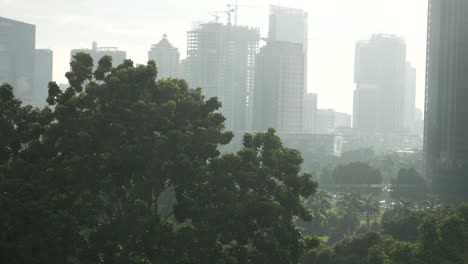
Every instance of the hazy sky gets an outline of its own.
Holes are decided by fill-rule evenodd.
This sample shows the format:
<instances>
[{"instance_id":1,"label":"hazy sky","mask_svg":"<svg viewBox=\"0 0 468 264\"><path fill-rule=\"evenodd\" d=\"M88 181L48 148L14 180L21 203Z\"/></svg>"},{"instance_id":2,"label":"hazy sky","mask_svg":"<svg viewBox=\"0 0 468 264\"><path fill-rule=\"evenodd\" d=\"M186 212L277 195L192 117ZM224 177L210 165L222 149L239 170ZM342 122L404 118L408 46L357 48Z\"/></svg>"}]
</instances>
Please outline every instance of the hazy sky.
<instances>
[{"instance_id":1,"label":"hazy sky","mask_svg":"<svg viewBox=\"0 0 468 264\"><path fill-rule=\"evenodd\" d=\"M239 24L260 27L262 36L267 36L268 14L268 4L301 8L309 12L309 55L308 90L319 94L319 108L334 108L340 111L352 113L352 97L355 86L353 82L354 66L354 49L356 40L368 39L373 32L393 34L406 38L407 44L407 58L417 68L417 107L422 108L424 103L424 93L427 10L427 0L299 0L279 1L257 0L240 0L238 5L246 5L251 7L239 7ZM209 21L214 18L208 12L226 10L226 5L235 1L217 0L111 0L0 0L0 16L36 24L36 47L41 48L51 48L54 52L54 80L61 83L66 81L64 75L68 68L70 50L74 48L88 48L95 39L100 46L116 46L127 51L127 57L138 63L145 63L150 45L158 42L166 32L170 41L179 48L183 58L186 53L186 31L192 28L196 21ZM222 15L221 20L225 21L226 17Z\"/></svg>"}]
</instances>

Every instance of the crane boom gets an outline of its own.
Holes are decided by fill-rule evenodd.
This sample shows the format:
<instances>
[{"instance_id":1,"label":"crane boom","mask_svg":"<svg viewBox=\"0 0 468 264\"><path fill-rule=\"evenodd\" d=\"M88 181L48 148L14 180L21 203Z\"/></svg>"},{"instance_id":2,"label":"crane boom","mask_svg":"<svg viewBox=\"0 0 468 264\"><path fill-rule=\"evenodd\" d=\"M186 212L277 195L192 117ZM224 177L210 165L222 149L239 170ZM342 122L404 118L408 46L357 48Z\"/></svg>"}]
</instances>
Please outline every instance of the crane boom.
<instances>
[{"instance_id":1,"label":"crane boom","mask_svg":"<svg viewBox=\"0 0 468 264\"><path fill-rule=\"evenodd\" d=\"M235 23L233 24L237 25L238 23L238 8L241 7L257 7L255 6L243 5L239 5L238 2L238 0L235 0L234 4L228 4L227 6L228 8L232 8L232 10L234 13L235 18L234 19Z\"/></svg>"}]
</instances>

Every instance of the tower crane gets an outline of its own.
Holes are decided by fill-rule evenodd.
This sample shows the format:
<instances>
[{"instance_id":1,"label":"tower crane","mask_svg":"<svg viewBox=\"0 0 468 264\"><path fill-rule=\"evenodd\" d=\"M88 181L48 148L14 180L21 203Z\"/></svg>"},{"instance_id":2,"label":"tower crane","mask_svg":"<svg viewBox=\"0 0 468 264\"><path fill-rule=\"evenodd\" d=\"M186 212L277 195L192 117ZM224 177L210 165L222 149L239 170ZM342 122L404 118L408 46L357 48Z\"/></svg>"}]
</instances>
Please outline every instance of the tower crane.
<instances>
[{"instance_id":1,"label":"tower crane","mask_svg":"<svg viewBox=\"0 0 468 264\"><path fill-rule=\"evenodd\" d=\"M238 0L235 0L234 4L228 4L227 7L231 9L235 16L234 21L235 25L239 24L238 23L238 8L241 7L248 7L252 8L257 6L241 5L239 5L238 2Z\"/></svg>"},{"instance_id":2,"label":"tower crane","mask_svg":"<svg viewBox=\"0 0 468 264\"><path fill-rule=\"evenodd\" d=\"M209 12L209 14L213 16L215 18L215 22L218 22L220 17L218 14L222 12L218 11L214 11L216 12Z\"/></svg>"},{"instance_id":3,"label":"tower crane","mask_svg":"<svg viewBox=\"0 0 468 264\"><path fill-rule=\"evenodd\" d=\"M223 13L227 15L227 24L230 25L231 23L231 15L235 10L232 8L228 8L228 10L222 11L217 11L209 12L209 14L210 14L215 18L215 22L218 22L220 17L219 13L220 14Z\"/></svg>"}]
</instances>

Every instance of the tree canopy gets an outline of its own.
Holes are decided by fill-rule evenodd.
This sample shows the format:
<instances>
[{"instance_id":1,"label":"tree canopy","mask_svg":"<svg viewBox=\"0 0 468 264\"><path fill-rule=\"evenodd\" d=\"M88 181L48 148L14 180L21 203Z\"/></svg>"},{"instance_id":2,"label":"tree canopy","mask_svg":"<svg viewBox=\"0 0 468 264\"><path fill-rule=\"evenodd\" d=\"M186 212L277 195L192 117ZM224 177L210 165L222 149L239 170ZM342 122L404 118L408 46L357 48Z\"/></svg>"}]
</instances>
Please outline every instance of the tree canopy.
<instances>
[{"instance_id":1,"label":"tree canopy","mask_svg":"<svg viewBox=\"0 0 468 264\"><path fill-rule=\"evenodd\" d=\"M427 183L425 179L413 168L404 168L400 169L396 179L392 180L392 184L395 185L394 190L391 194L394 198L398 199L402 199L420 202L424 200L426 195Z\"/></svg>"},{"instance_id":2,"label":"tree canopy","mask_svg":"<svg viewBox=\"0 0 468 264\"><path fill-rule=\"evenodd\" d=\"M380 171L366 163L360 162L354 162L343 165L340 165L335 168L332 173L332 178L335 184L378 184L382 183L382 177Z\"/></svg>"},{"instance_id":3,"label":"tree canopy","mask_svg":"<svg viewBox=\"0 0 468 264\"><path fill-rule=\"evenodd\" d=\"M468 245L468 205L465 204L449 210L444 209L432 211L428 211L424 213L419 212L419 225L414 225L412 220L404 220L407 222L406 227L402 225L401 219L408 219L408 216L395 217L395 224L402 228L400 231L394 233L402 235L410 240L413 236L406 236L403 234L405 227L407 233L417 231L417 238L413 241L404 241L396 239L383 233L379 233L371 232L346 238L331 247L322 244L318 247L310 250L303 260L303 264L335 264L348 263L397 264L423 264L427 263L431 264L448 263L466 263L468 259L467 251ZM385 221L389 222L393 220L390 218Z\"/></svg>"},{"instance_id":4,"label":"tree canopy","mask_svg":"<svg viewBox=\"0 0 468 264\"><path fill-rule=\"evenodd\" d=\"M154 62L135 67L130 59L114 68L111 57L102 57L94 73L91 56L78 52L71 63L71 71L66 74L71 86L61 91L55 82L49 83L48 107L41 109L24 106L13 95L11 85L0 86L0 204L2 229L0 233L0 262L9 263L297 263L303 251L314 244L303 237L294 223L295 218L310 219L310 212L300 202L315 192L316 186L309 175L300 173L301 157L297 151L284 147L274 131L245 136L243 149L237 153L221 156L218 147L229 142L233 134L224 130L224 118L218 111L220 104L216 98L205 99L200 89L191 90L183 79L166 79L156 81L157 69ZM170 191L176 200L169 205L161 203L161 196Z\"/></svg>"}]
</instances>

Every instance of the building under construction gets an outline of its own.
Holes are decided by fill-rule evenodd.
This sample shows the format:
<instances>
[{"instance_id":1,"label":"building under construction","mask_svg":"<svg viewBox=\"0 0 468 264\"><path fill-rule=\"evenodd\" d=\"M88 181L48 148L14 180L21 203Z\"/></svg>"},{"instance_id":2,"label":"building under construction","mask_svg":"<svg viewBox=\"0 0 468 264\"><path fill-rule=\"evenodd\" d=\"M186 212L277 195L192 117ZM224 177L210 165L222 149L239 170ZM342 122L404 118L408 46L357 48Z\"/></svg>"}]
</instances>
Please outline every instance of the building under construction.
<instances>
[{"instance_id":1,"label":"building under construction","mask_svg":"<svg viewBox=\"0 0 468 264\"><path fill-rule=\"evenodd\" d=\"M226 128L231 130L240 131L249 129L250 117L254 81L255 57L259 47L260 34L258 28L252 28L244 26L237 26L233 25L229 22L226 24L215 22L198 24L194 29L188 32L187 41L187 55L185 76L192 88L201 87L204 95L208 98L217 96L222 105L221 113L226 117Z\"/></svg>"}]
</instances>

